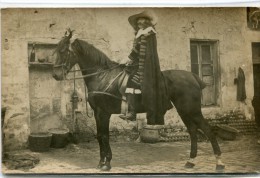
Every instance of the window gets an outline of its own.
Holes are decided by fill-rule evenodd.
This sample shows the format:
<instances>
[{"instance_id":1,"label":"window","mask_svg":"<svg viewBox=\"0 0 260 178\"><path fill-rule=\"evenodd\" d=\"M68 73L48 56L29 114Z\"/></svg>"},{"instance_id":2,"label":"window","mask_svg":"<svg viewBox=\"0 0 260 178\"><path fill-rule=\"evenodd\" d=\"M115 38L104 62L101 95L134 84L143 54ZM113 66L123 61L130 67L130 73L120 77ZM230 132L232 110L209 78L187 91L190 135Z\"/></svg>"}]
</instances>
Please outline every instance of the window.
<instances>
[{"instance_id":1,"label":"window","mask_svg":"<svg viewBox=\"0 0 260 178\"><path fill-rule=\"evenodd\" d=\"M191 66L191 71L199 76L202 80L202 81L206 83L206 88L202 90L202 105L206 106L211 105L216 105L218 90L217 91L218 77L218 72L217 68L218 64L217 57L217 42L215 41L205 41L191 40L190 44Z\"/></svg>"}]
</instances>

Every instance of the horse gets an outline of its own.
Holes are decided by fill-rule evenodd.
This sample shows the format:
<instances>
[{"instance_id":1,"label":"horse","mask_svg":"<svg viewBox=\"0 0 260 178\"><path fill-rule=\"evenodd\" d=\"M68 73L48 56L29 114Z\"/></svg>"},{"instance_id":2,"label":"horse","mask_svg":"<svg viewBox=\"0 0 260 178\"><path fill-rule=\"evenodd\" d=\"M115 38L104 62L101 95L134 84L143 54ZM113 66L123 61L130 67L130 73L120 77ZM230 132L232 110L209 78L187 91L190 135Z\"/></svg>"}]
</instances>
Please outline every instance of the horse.
<instances>
[{"instance_id":1,"label":"horse","mask_svg":"<svg viewBox=\"0 0 260 178\"><path fill-rule=\"evenodd\" d=\"M109 171L111 168L112 153L109 141L109 128L110 116L113 114L120 114L121 110L121 102L122 95L119 90L117 83L119 82L118 76L124 69L126 65L121 65L114 61L109 59L104 53L86 41L74 37L71 31L67 31L64 36L58 44L55 51L56 55L53 67L53 78L58 81L65 80L67 75L75 64L79 65L84 81L89 93L88 102L93 110L97 129L97 138L100 150L100 159L97 168L103 171ZM197 75L187 71L181 70L166 70L162 72L168 91L169 98L175 107L184 124L186 126L190 136L191 144L190 156L185 165L186 168L193 168L195 165L195 159L197 155L197 133L198 129L204 132L211 144L216 158L216 168L217 170L226 168L221 159L221 151L215 135L212 128L204 118L201 109L201 94L205 84ZM139 108L139 112L146 112Z\"/></svg>"}]
</instances>

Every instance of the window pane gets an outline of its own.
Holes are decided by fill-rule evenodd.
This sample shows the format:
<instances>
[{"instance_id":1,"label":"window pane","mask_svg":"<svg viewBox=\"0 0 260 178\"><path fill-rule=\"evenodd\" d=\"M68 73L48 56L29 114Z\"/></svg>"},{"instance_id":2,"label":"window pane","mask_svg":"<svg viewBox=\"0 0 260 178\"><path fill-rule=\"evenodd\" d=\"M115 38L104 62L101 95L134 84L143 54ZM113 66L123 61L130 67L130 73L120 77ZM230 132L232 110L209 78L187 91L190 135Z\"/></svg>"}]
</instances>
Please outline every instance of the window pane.
<instances>
[{"instance_id":1,"label":"window pane","mask_svg":"<svg viewBox=\"0 0 260 178\"><path fill-rule=\"evenodd\" d=\"M196 74L199 75L199 68L198 64L191 64L191 71Z\"/></svg>"},{"instance_id":2,"label":"window pane","mask_svg":"<svg viewBox=\"0 0 260 178\"><path fill-rule=\"evenodd\" d=\"M210 46L208 45L202 45L201 47L201 51L202 63L212 63L210 50Z\"/></svg>"},{"instance_id":3,"label":"window pane","mask_svg":"<svg viewBox=\"0 0 260 178\"><path fill-rule=\"evenodd\" d=\"M202 77L203 83L204 81L206 85L214 85L214 80L213 76L204 76Z\"/></svg>"},{"instance_id":4,"label":"window pane","mask_svg":"<svg viewBox=\"0 0 260 178\"><path fill-rule=\"evenodd\" d=\"M194 64L198 64L198 56L197 45L192 45L190 46L191 50L191 63Z\"/></svg>"}]
</instances>

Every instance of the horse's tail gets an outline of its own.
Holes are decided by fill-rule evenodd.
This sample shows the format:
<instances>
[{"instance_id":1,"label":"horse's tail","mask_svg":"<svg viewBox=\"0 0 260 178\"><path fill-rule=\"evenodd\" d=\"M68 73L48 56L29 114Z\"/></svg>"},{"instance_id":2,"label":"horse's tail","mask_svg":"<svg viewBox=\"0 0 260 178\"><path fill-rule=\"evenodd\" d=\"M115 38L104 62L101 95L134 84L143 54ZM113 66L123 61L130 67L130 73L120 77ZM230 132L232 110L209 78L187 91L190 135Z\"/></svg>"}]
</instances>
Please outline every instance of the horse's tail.
<instances>
[{"instance_id":1,"label":"horse's tail","mask_svg":"<svg viewBox=\"0 0 260 178\"><path fill-rule=\"evenodd\" d=\"M192 73L194 77L197 81L201 89L201 90L205 88L206 86L205 82L202 81L197 74Z\"/></svg>"}]
</instances>

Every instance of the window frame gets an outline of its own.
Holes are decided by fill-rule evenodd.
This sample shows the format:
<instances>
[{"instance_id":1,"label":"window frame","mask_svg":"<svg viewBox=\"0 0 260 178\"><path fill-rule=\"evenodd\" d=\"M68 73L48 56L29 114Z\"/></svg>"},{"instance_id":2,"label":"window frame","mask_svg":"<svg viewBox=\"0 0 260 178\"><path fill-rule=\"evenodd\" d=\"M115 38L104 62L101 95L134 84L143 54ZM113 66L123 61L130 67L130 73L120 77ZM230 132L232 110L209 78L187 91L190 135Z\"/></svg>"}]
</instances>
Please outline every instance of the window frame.
<instances>
[{"instance_id":1,"label":"window frame","mask_svg":"<svg viewBox=\"0 0 260 178\"><path fill-rule=\"evenodd\" d=\"M219 56L220 58L219 51L219 41L217 40L208 40L194 39L190 39L189 43L190 47L190 63L191 65L190 69L192 73L192 65L196 64L197 63L192 63L192 57L191 50L192 45L197 46L197 60L199 74L200 79L202 79L202 66L204 65L208 65L210 64L212 67L212 76L214 81L213 82L213 86L214 93L213 100L214 100L212 104L204 104L203 97L203 93L202 96L201 100L202 102L202 106L205 107L219 106L220 104L219 95L220 97L220 82L221 78L220 69L220 63ZM210 46L210 55L212 63L213 64L208 63L203 63L202 60L202 54L201 46L202 46L205 45ZM207 86L209 85L207 84L206 84Z\"/></svg>"}]
</instances>

